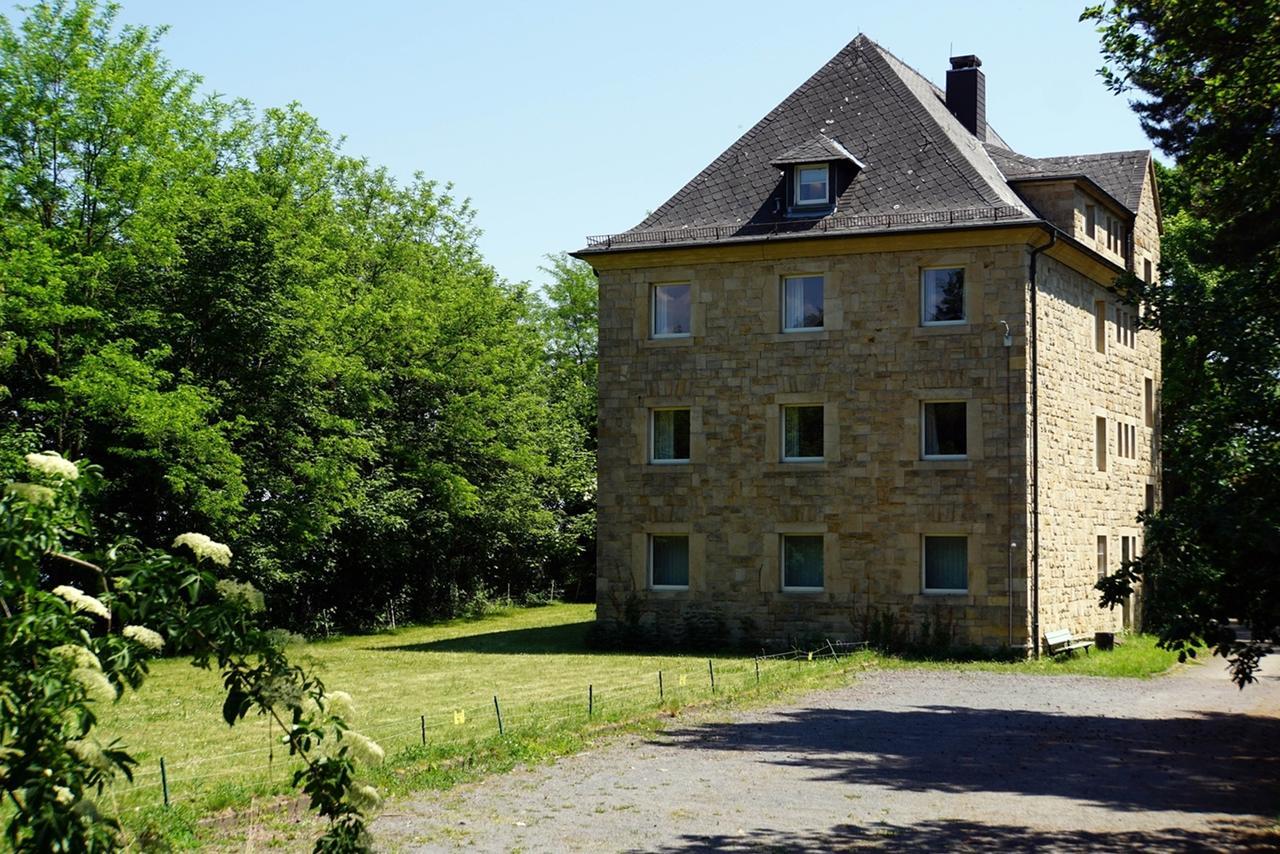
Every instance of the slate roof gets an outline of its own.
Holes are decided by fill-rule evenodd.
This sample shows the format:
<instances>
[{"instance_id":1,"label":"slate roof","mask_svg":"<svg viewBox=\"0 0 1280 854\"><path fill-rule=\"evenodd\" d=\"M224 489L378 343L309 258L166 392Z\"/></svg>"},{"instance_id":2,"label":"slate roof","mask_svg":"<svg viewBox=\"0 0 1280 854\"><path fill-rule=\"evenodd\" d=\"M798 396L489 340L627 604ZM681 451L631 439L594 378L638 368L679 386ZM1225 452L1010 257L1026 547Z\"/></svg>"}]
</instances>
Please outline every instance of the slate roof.
<instances>
[{"instance_id":1,"label":"slate roof","mask_svg":"<svg viewBox=\"0 0 1280 854\"><path fill-rule=\"evenodd\" d=\"M1011 160L1004 153L1020 159L989 126L984 140L976 138L946 109L944 92L863 34L858 36L672 197L627 233L588 239L587 253L628 246L733 241L938 228L955 224L1036 222L1039 218L1010 185L1005 167L1043 170L1062 158ZM837 145L865 165L840 193L834 210L826 216L803 220L787 219L784 183L776 163L813 161L811 154L826 149L821 159L833 159L829 146ZM1101 177L1093 179L1122 201L1131 193L1120 185L1133 178L1127 160L1123 168L1087 163Z\"/></svg>"},{"instance_id":2,"label":"slate roof","mask_svg":"<svg viewBox=\"0 0 1280 854\"><path fill-rule=\"evenodd\" d=\"M1009 180L1014 183L1020 180L1085 177L1091 180L1129 211L1136 214L1150 157L1149 150L1140 150L1042 158L1033 158L987 143L986 148L993 160Z\"/></svg>"},{"instance_id":3,"label":"slate roof","mask_svg":"<svg viewBox=\"0 0 1280 854\"><path fill-rule=\"evenodd\" d=\"M769 161L771 166L778 167L788 165L823 162L838 159L846 160L860 168L866 167L856 156L836 141L822 133L793 147Z\"/></svg>"}]
</instances>

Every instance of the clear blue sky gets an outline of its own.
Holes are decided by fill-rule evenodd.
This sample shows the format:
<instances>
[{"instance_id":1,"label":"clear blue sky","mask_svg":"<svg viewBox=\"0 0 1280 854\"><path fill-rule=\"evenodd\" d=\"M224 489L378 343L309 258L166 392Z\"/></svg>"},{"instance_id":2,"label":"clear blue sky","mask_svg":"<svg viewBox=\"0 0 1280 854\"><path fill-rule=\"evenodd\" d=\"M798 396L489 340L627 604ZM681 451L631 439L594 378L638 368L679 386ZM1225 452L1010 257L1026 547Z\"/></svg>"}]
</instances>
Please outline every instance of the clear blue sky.
<instances>
[{"instance_id":1,"label":"clear blue sky","mask_svg":"<svg viewBox=\"0 0 1280 854\"><path fill-rule=\"evenodd\" d=\"M453 184L477 208L482 251L503 277L542 283L542 255L583 247L585 235L626 230L666 199L861 31L940 84L952 54L976 53L985 65L989 122L1022 153L1041 156L1150 147L1123 98L1108 93L1095 73L1101 63L1095 31L1076 20L1086 0L935 2L807 2L797 7L778 2L471 2L218 0L214 2L122 0L125 22L171 26L161 45L174 65L201 74L208 90L248 99L263 107L298 101L331 131L346 138L346 149L407 178L416 171ZM14 16L12 0L0 0L5 15Z\"/></svg>"}]
</instances>

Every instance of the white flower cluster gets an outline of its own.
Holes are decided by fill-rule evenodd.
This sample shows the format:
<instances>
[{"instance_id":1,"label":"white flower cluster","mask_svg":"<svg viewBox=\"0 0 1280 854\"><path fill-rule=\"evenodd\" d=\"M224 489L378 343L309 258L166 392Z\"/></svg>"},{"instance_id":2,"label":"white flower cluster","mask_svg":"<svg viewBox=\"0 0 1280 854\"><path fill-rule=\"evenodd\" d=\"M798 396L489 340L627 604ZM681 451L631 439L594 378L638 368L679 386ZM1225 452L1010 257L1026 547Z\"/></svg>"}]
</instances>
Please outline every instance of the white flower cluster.
<instances>
[{"instance_id":1,"label":"white flower cluster","mask_svg":"<svg viewBox=\"0 0 1280 854\"><path fill-rule=\"evenodd\" d=\"M326 713L333 716L348 718L354 714L354 704L349 693L342 691L336 691L324 694L322 701L323 708Z\"/></svg>"},{"instance_id":2,"label":"white flower cluster","mask_svg":"<svg viewBox=\"0 0 1280 854\"><path fill-rule=\"evenodd\" d=\"M97 656L86 647L74 644L63 644L49 650L52 655L66 658L71 660L75 666L101 670L101 665Z\"/></svg>"},{"instance_id":3,"label":"white flower cluster","mask_svg":"<svg viewBox=\"0 0 1280 854\"><path fill-rule=\"evenodd\" d=\"M22 482L16 482L7 484L5 491L22 499L30 504L38 506L48 506L53 504L55 496L54 490L48 487L37 484Z\"/></svg>"},{"instance_id":4,"label":"white flower cluster","mask_svg":"<svg viewBox=\"0 0 1280 854\"><path fill-rule=\"evenodd\" d=\"M367 784L356 783L350 787L347 797L348 802L367 817L378 809L381 803L381 797L376 788Z\"/></svg>"},{"instance_id":5,"label":"white flower cluster","mask_svg":"<svg viewBox=\"0 0 1280 854\"><path fill-rule=\"evenodd\" d=\"M198 560L207 559L221 566L229 566L232 558L232 553L229 547L213 540L206 535L192 532L187 532L176 537L173 543L174 548L184 545L188 546L195 554Z\"/></svg>"},{"instance_id":6,"label":"white flower cluster","mask_svg":"<svg viewBox=\"0 0 1280 854\"><path fill-rule=\"evenodd\" d=\"M164 637L151 629L137 625L127 625L122 632L123 636L130 639L151 650L157 651L163 648L165 641Z\"/></svg>"},{"instance_id":7,"label":"white flower cluster","mask_svg":"<svg viewBox=\"0 0 1280 854\"><path fill-rule=\"evenodd\" d=\"M50 477L56 477L66 480L76 480L79 475L78 469L75 464L53 451L25 454L25 460L30 467Z\"/></svg>"},{"instance_id":8,"label":"white flower cluster","mask_svg":"<svg viewBox=\"0 0 1280 854\"><path fill-rule=\"evenodd\" d=\"M100 670L87 667L78 667L73 669L71 674L84 688L88 697L92 700L103 702L114 702L117 698L116 688Z\"/></svg>"},{"instance_id":9,"label":"white flower cluster","mask_svg":"<svg viewBox=\"0 0 1280 854\"><path fill-rule=\"evenodd\" d=\"M110 619L110 612L102 602L73 586L61 585L52 590L53 594L62 598L71 604L73 611L84 611L104 619Z\"/></svg>"},{"instance_id":10,"label":"white flower cluster","mask_svg":"<svg viewBox=\"0 0 1280 854\"><path fill-rule=\"evenodd\" d=\"M354 760L367 765L380 765L385 757L385 751L377 743L360 733L353 730L347 730L340 735L341 742L348 743L350 754Z\"/></svg>"},{"instance_id":11,"label":"white flower cluster","mask_svg":"<svg viewBox=\"0 0 1280 854\"><path fill-rule=\"evenodd\" d=\"M228 601L239 602L251 612L261 612L265 607L265 601L262 593L255 588L250 582L238 582L228 579L219 579L215 585L215 589L222 598Z\"/></svg>"},{"instance_id":12,"label":"white flower cluster","mask_svg":"<svg viewBox=\"0 0 1280 854\"><path fill-rule=\"evenodd\" d=\"M82 740L67 741L67 749L82 762L94 768L101 770L109 770L112 765L96 741Z\"/></svg>"}]
</instances>

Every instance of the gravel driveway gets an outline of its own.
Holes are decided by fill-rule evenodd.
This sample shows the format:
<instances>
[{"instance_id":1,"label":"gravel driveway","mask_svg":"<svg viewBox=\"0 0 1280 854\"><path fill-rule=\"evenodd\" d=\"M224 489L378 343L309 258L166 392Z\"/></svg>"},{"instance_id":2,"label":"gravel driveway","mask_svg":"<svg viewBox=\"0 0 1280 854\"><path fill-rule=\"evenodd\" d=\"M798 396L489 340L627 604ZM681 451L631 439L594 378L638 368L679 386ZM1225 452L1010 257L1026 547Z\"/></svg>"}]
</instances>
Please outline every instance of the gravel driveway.
<instances>
[{"instance_id":1,"label":"gravel driveway","mask_svg":"<svg viewBox=\"0 0 1280 854\"><path fill-rule=\"evenodd\" d=\"M396 850L646 851L1015 850L1199 850L1280 851L1280 837L1272 828L1280 810L1280 664L1273 657L1260 683L1240 692L1227 679L1220 660L1146 681L1081 677L1046 677L973 672L901 671L868 673L848 687L809 696L787 707L714 721L678 720L659 737L630 738L545 766L513 772L443 793L391 803L373 828L381 845Z\"/></svg>"}]
</instances>

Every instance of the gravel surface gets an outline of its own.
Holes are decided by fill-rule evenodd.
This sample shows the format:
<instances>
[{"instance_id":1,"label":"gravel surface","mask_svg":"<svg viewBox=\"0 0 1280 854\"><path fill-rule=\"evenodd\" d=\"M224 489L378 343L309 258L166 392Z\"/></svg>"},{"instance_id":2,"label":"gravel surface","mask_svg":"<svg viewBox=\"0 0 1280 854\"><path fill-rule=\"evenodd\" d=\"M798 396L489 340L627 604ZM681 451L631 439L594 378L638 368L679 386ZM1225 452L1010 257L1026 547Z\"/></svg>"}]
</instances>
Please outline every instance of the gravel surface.
<instances>
[{"instance_id":1,"label":"gravel surface","mask_svg":"<svg viewBox=\"0 0 1280 854\"><path fill-rule=\"evenodd\" d=\"M848 687L809 696L791 706L715 720L678 719L658 737L629 738L544 766L514 772L442 793L389 803L373 829L380 844L395 851L820 851L861 849L928 851L981 850L1091 851L1170 850L1278 851L1280 841L1273 824L1280 813L1280 663L1272 656L1261 682L1241 692L1228 681L1220 660L1150 680L1134 680L918 670L868 673Z\"/></svg>"}]
</instances>

